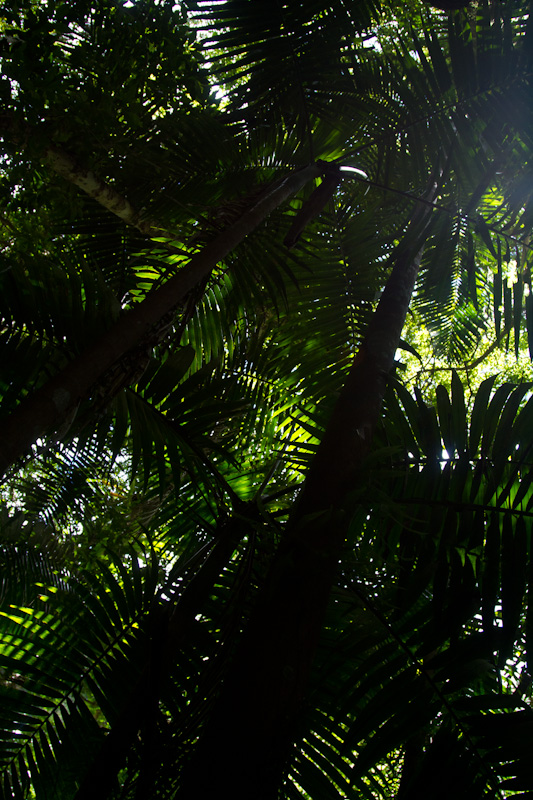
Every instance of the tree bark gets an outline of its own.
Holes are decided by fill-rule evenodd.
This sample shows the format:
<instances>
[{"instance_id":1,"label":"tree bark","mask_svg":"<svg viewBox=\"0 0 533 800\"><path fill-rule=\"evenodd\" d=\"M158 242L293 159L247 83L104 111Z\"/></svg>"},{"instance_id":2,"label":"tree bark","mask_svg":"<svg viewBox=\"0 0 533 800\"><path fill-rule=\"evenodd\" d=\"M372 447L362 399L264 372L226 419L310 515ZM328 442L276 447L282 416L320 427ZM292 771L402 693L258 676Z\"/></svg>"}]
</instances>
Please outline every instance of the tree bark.
<instances>
[{"instance_id":1,"label":"tree bark","mask_svg":"<svg viewBox=\"0 0 533 800\"><path fill-rule=\"evenodd\" d=\"M171 233L160 227L156 221L147 219L136 209L132 205L127 198L103 180L90 169L80 163L74 155L55 144L52 140L47 140L40 151L39 158L65 179L79 188L103 207L121 219L127 224L138 229L143 235L172 238ZM0 135L9 140L20 148L24 148L32 138L33 130L28 124L16 122L10 114L0 115Z\"/></svg>"},{"instance_id":2,"label":"tree bark","mask_svg":"<svg viewBox=\"0 0 533 800\"><path fill-rule=\"evenodd\" d=\"M150 237L172 236L166 231L153 221L145 219L131 204L126 197L122 195L111 186L103 181L91 170L79 164L74 156L50 142L44 153L44 161L57 173L70 182L77 186L101 205L129 225L136 228L143 234Z\"/></svg>"},{"instance_id":3,"label":"tree bark","mask_svg":"<svg viewBox=\"0 0 533 800\"><path fill-rule=\"evenodd\" d=\"M172 666L176 662L181 647L198 611L212 590L213 584L224 569L243 537L249 532L252 522L234 515L221 525L216 542L208 555L177 601L169 601L167 605L156 608L150 627L150 645L145 655L145 663L138 665L142 673L131 692L129 700L107 734L95 760L90 766L75 796L75 800L104 800L112 791L116 783L117 776L138 733L157 709Z\"/></svg>"},{"instance_id":4,"label":"tree bark","mask_svg":"<svg viewBox=\"0 0 533 800\"><path fill-rule=\"evenodd\" d=\"M64 419L73 413L81 401L89 397L92 388L115 363L143 339L154 325L173 309L198 282L208 276L219 261L227 255L275 209L289 197L300 190L308 181L322 174L322 166L311 164L292 173L261 196L253 207L244 213L240 219L213 239L166 283L148 295L145 300L126 313L98 340L31 396L27 397L11 415L0 422L0 476L39 438L61 426Z\"/></svg>"},{"instance_id":5,"label":"tree bark","mask_svg":"<svg viewBox=\"0 0 533 800\"><path fill-rule=\"evenodd\" d=\"M403 242L394 255L393 269L340 396L289 521L286 538L280 547L227 679L189 767L185 771L179 800L202 799L227 795L236 800L274 800L277 796L302 711L313 660L348 523L341 506L348 492L356 487L357 477L363 467L381 411L388 373L392 368L419 267L432 208L418 204ZM432 184L427 196L434 197L437 185Z\"/></svg>"}]
</instances>

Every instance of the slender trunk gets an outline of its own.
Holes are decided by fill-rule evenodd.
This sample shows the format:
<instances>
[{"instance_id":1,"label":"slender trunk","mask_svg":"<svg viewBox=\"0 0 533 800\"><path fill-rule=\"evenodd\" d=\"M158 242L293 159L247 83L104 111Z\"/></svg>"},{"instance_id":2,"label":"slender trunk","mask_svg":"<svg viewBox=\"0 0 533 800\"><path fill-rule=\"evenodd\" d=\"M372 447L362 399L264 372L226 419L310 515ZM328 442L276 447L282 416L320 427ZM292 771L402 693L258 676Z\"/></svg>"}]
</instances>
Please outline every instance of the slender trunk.
<instances>
[{"instance_id":1,"label":"slender trunk","mask_svg":"<svg viewBox=\"0 0 533 800\"><path fill-rule=\"evenodd\" d=\"M396 250L392 272L336 406L290 519L286 537L275 558L264 588L232 667L194 757L185 772L180 798L203 800L216 796L230 795L234 800L274 800L277 796L292 743L295 739L311 668L348 521L342 510L342 502L356 482L370 448L374 429L379 419L388 374L392 366L417 275L431 209L420 204L414 214L402 246ZM432 184L430 197L437 188Z\"/></svg>"},{"instance_id":2,"label":"slender trunk","mask_svg":"<svg viewBox=\"0 0 533 800\"><path fill-rule=\"evenodd\" d=\"M103 181L91 170L80 165L74 156L50 142L44 153L44 161L57 173L70 182L74 184L105 208L131 226L136 228L146 236L170 236L170 234L152 221L144 219L141 215L131 204L126 197L122 195L111 186Z\"/></svg>"},{"instance_id":3,"label":"slender trunk","mask_svg":"<svg viewBox=\"0 0 533 800\"><path fill-rule=\"evenodd\" d=\"M176 603L171 601L170 606L156 608L150 627L150 646L146 653L146 661L139 665L141 674L127 702L107 735L95 760L91 765L75 796L75 800L104 800L113 790L119 772L135 739L142 728L148 728L155 720L159 707L160 694L168 677L170 669L177 659L185 637L195 617L212 590L213 584L226 566L239 543L249 531L250 525L246 519L235 516L222 525L215 545Z\"/></svg>"},{"instance_id":4,"label":"slender trunk","mask_svg":"<svg viewBox=\"0 0 533 800\"><path fill-rule=\"evenodd\" d=\"M198 282L210 274L213 268L227 255L276 208L289 197L322 172L322 167L316 163L292 173L259 198L258 202L235 223L218 235L197 254L172 278L135 307L126 313L101 337L34 394L26 398L12 414L0 422L0 476L38 439L58 428L77 407L81 401L89 398L91 389L114 364L143 339L153 326L175 307Z\"/></svg>"},{"instance_id":5,"label":"slender trunk","mask_svg":"<svg viewBox=\"0 0 533 800\"><path fill-rule=\"evenodd\" d=\"M102 180L94 171L81 164L76 156L56 144L49 139L40 152L40 157L50 168L91 197L102 206L129 225L136 228L144 235L173 238L170 233L161 227L156 221L147 219L130 203L126 196L122 195L111 185ZM15 121L11 114L0 115L0 135L23 150L34 134L33 127L20 121Z\"/></svg>"}]
</instances>

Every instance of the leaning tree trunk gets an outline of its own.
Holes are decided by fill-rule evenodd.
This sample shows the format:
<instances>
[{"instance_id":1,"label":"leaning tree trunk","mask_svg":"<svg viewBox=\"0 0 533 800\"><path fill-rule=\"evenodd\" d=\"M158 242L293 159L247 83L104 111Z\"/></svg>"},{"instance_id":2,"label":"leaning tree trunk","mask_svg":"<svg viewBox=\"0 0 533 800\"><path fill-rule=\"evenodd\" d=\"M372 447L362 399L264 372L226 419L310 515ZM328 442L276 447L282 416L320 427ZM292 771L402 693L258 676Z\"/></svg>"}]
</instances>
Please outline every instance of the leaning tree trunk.
<instances>
[{"instance_id":1,"label":"leaning tree trunk","mask_svg":"<svg viewBox=\"0 0 533 800\"><path fill-rule=\"evenodd\" d=\"M209 553L177 600L172 600L155 607L148 631L150 643L144 655L144 662L138 665L140 676L125 702L120 714L111 727L94 761L90 764L75 796L75 800L91 800L108 797L114 788L118 773L126 761L127 756L140 731L145 731L152 726L155 730L161 689L168 680L170 669L177 659L187 633L193 623L198 610L212 591L214 583L226 567L233 553L245 535L250 534L250 522L239 508L241 515L234 515L220 525L217 531L216 540ZM137 796L149 797L149 788L144 794L138 790Z\"/></svg>"},{"instance_id":2,"label":"leaning tree trunk","mask_svg":"<svg viewBox=\"0 0 533 800\"><path fill-rule=\"evenodd\" d=\"M179 800L206 800L213 797L231 796L233 800L274 800L278 795L291 747L297 736L296 726L309 680L310 671L347 527L341 503L354 486L370 448L373 433L380 416L387 381L411 299L431 215L431 204L437 188L433 182L423 204L418 204L403 242L393 255L393 269L327 427L288 524L287 536L279 549L220 696L191 761L185 770Z\"/></svg>"},{"instance_id":3,"label":"leaning tree trunk","mask_svg":"<svg viewBox=\"0 0 533 800\"><path fill-rule=\"evenodd\" d=\"M159 321L180 302L190 290L209 275L218 262L227 255L275 209L289 197L300 190L308 181L321 175L324 168L319 162L295 171L261 195L258 201L240 219L217 236L189 261L177 274L161 287L147 296L145 300L126 313L98 340L90 346L41 388L25 399L13 413L0 422L0 477L39 438L58 429L66 419L73 414L81 401L89 398L91 390L113 365L140 342Z\"/></svg>"}]
</instances>

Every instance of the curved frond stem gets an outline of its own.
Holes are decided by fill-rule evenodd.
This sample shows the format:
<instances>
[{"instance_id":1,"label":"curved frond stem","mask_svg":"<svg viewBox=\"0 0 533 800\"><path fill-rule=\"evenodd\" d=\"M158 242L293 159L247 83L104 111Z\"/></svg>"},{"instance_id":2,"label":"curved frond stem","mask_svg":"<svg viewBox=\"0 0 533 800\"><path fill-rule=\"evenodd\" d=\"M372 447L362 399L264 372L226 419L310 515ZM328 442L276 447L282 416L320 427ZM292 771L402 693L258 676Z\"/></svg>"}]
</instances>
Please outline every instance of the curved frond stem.
<instances>
[{"instance_id":1,"label":"curved frond stem","mask_svg":"<svg viewBox=\"0 0 533 800\"><path fill-rule=\"evenodd\" d=\"M468 214L427 199L421 198L414 193L408 190L404 190L385 184L373 181L370 179L354 175L350 179L390 194L399 196L411 200L419 202L424 205L437 211L442 212L453 218L457 218L475 228L479 223L479 216L473 217ZM509 243L521 246L528 250L533 251L533 244L530 240L530 234L526 233L522 239L507 233L499 227L484 220L484 228Z\"/></svg>"}]
</instances>

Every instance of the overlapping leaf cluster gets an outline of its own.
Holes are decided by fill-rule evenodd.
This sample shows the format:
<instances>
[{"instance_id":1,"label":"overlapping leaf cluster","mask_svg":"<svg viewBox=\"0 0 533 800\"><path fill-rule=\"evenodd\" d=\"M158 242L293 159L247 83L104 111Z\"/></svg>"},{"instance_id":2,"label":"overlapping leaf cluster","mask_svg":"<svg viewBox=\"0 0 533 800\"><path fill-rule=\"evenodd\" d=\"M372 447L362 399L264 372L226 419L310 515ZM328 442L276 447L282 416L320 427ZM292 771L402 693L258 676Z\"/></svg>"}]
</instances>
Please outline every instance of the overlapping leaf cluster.
<instances>
[{"instance_id":1,"label":"overlapping leaf cluster","mask_svg":"<svg viewBox=\"0 0 533 800\"><path fill-rule=\"evenodd\" d=\"M324 2L101 2L2 5L2 232L0 258L0 396L4 418L165 283L286 175L318 160L348 167L336 192L290 252L282 241L314 185L280 206L204 278L90 389L59 429L40 439L7 474L1 523L0 767L5 798L176 797L224 679L228 675L293 505L399 249L425 245L413 305L433 336L436 352L453 365L470 355L481 338L513 333L515 349L532 344L531 249L531 31L527 3L482 1L451 15L432 11L425 3ZM437 391L435 409L405 391L398 375L392 380L371 456L338 515L350 521L305 704L301 708L279 797L528 797L533 789L529 662L533 644L531 530L533 491L531 386L486 381L467 399L458 376ZM432 182L438 187L426 228L412 230L413 210ZM83 192L78 179L88 171L111 191L113 204ZM221 778L230 786L239 754ZM58 157L77 168L57 173Z\"/></svg>"}]
</instances>

